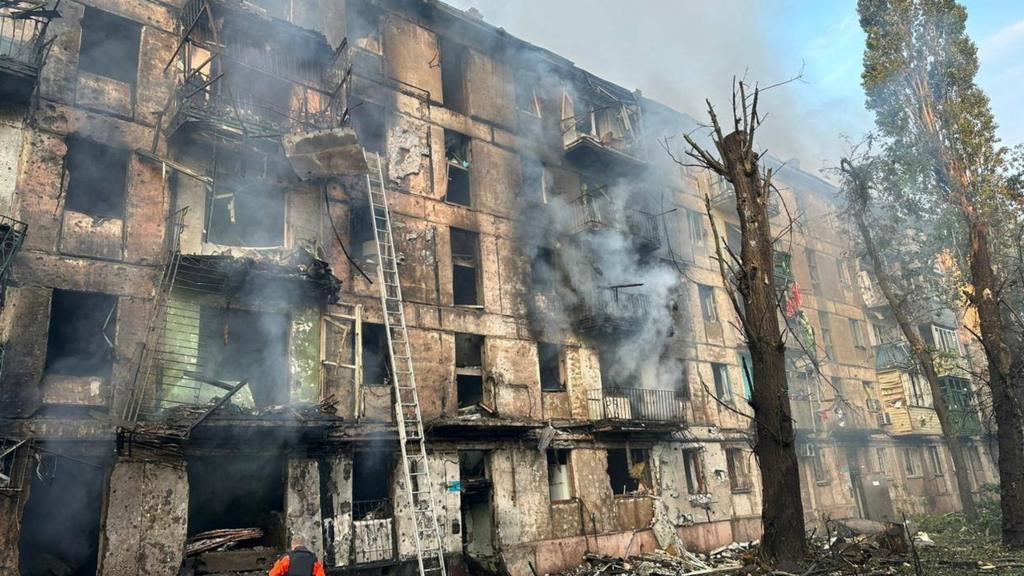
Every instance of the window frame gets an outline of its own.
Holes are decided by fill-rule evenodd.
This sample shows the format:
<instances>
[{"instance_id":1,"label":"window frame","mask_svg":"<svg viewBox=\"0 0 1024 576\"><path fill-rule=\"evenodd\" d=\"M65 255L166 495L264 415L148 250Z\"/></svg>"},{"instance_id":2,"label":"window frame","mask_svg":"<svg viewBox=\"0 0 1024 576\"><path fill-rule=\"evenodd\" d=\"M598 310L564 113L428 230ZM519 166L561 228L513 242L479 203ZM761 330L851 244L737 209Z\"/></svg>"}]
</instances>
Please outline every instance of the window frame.
<instances>
[{"instance_id":1,"label":"window frame","mask_svg":"<svg viewBox=\"0 0 1024 576\"><path fill-rule=\"evenodd\" d=\"M729 375L728 364L711 362L711 366L712 374L715 387L715 394L721 402L732 405L734 399L730 377Z\"/></svg>"}]
</instances>

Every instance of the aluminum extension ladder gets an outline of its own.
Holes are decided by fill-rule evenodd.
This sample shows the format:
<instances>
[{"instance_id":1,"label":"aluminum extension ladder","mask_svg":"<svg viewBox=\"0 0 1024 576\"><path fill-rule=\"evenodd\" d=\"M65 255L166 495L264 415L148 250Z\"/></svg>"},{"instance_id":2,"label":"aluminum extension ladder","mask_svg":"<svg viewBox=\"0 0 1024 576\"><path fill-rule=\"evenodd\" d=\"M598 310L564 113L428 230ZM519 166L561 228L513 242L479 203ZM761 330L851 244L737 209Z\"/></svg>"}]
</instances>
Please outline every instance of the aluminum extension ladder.
<instances>
[{"instance_id":1,"label":"aluminum extension ladder","mask_svg":"<svg viewBox=\"0 0 1024 576\"><path fill-rule=\"evenodd\" d=\"M399 434L406 494L412 507L416 527L415 542L420 576L445 576L444 553L441 535L431 491L433 487L427 459L423 425L408 337L390 218L379 154L364 154L368 165L367 184L378 256L377 273L388 341L394 393L395 415Z\"/></svg>"}]
</instances>

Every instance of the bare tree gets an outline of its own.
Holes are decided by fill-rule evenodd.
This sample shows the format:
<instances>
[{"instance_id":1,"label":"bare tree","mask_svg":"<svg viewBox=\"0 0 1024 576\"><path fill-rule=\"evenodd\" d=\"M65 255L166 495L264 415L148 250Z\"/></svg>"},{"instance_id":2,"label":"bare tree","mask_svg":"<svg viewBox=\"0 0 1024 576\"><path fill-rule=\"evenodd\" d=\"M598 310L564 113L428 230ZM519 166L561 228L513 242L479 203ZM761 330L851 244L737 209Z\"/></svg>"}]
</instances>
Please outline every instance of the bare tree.
<instances>
[{"instance_id":1,"label":"bare tree","mask_svg":"<svg viewBox=\"0 0 1024 576\"><path fill-rule=\"evenodd\" d=\"M977 522L978 516L968 475L968 469L961 440L961 426L953 420L947 401L940 384L937 367L932 353L915 327L907 307L907 295L899 293L876 241L869 220L874 176L870 157L859 164L849 158L842 158L839 168L843 177L843 190L849 203L849 212L859 233L864 251L870 263L879 288L888 305L899 328L907 342L916 362L932 393L933 405L953 461L956 480L963 511L968 521Z\"/></svg>"},{"instance_id":2,"label":"bare tree","mask_svg":"<svg viewBox=\"0 0 1024 576\"><path fill-rule=\"evenodd\" d=\"M763 483L761 553L765 558L785 565L799 562L806 553L803 509L800 491L800 479L785 364L785 344L780 326L774 270L773 243L769 215L769 204L773 193L772 170L760 167L761 155L754 151L754 135L761 122L757 107L760 90L756 87L748 94L748 88L742 80L733 87L733 130L725 135L710 100L708 106L715 154L686 135L688 154L700 166L723 178L734 188L741 235L739 257L730 251L731 261L727 263L718 233L712 221L720 268L728 295L741 324L750 353L753 377L751 405L754 411L755 435L754 447ZM710 198L704 199L710 217Z\"/></svg>"}]
</instances>

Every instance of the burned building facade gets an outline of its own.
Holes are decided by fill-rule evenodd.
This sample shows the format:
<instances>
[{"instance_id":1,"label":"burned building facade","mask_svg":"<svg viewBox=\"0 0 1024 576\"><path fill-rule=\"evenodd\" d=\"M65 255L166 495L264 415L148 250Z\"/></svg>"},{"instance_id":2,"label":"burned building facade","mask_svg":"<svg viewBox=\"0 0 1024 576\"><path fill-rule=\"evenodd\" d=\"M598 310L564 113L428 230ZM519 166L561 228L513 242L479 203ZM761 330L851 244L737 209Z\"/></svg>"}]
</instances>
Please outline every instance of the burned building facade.
<instances>
[{"instance_id":1,"label":"burned building facade","mask_svg":"<svg viewBox=\"0 0 1024 576\"><path fill-rule=\"evenodd\" d=\"M0 571L27 574L226 574L266 569L292 535L302 535L330 570L388 570L417 557L417 514L408 494L429 492L450 571L483 566L522 575L577 564L587 550L619 555L681 542L697 550L759 537L760 485L749 439L749 366L719 272L702 196L710 193L723 243L734 241L736 216L728 187L671 160L659 143L696 126L692 120L444 4L396 0L222 0L25 2L0 9L0 196L3 280L0 478ZM958 505L945 447L933 432L900 438L872 326L831 186L789 164L780 170L781 203L807 223L780 239L776 270L784 284L793 400L808 521L847 517L892 518L896 511L954 510ZM425 489L403 467L403 385L412 373L428 453ZM985 446L978 440L977 483L996 481ZM386 193L389 216L383 221L377 206Z\"/></svg>"}]
</instances>

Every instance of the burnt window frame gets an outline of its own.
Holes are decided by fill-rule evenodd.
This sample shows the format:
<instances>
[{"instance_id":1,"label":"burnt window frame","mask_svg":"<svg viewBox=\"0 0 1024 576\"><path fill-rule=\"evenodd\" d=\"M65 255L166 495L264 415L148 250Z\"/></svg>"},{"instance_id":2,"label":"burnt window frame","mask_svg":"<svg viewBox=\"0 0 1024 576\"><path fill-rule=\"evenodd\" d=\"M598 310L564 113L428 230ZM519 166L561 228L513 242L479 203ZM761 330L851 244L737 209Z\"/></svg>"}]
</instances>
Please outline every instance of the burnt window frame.
<instances>
[{"instance_id":1,"label":"burnt window frame","mask_svg":"<svg viewBox=\"0 0 1024 576\"><path fill-rule=\"evenodd\" d=\"M360 370L359 371L360 385L373 388L390 387L392 380L392 369L391 354L387 334L387 327L381 323L362 321L360 325L359 336L360 340L359 353ZM367 372L368 360L376 358L375 363L379 365L383 379L380 381L368 379ZM383 354L380 358L374 352L374 338Z\"/></svg>"},{"instance_id":2,"label":"burnt window frame","mask_svg":"<svg viewBox=\"0 0 1024 576\"><path fill-rule=\"evenodd\" d=\"M45 376L96 377L106 380L111 379L116 358L117 323L120 301L116 295L54 288L51 293L47 335L43 372ZM96 335L90 340L76 337L70 333L82 334L86 331L92 333L95 329ZM90 358L84 361L82 353L89 353ZM69 361L73 363L74 369L65 368ZM94 326L75 324L89 322ZM84 348L76 344L87 344ZM59 351L64 353L57 358Z\"/></svg>"},{"instance_id":3,"label":"burnt window frame","mask_svg":"<svg viewBox=\"0 0 1024 576\"><path fill-rule=\"evenodd\" d=\"M453 227L449 228L452 271L452 301L454 306L471 307L482 307L483 293L480 251L480 236L479 232ZM459 282L459 269L472 270L473 284L473 297L471 302L460 299L458 295L461 291L457 289ZM456 252L456 240L460 236L470 248L470 252Z\"/></svg>"},{"instance_id":4,"label":"burnt window frame","mask_svg":"<svg viewBox=\"0 0 1024 576\"><path fill-rule=\"evenodd\" d=\"M546 454L548 478L549 498L550 502L565 502L575 500L574 473L572 463L572 450L565 448L547 448ZM555 486L560 485L553 482L554 472L552 466L553 459L557 468L564 468L564 482L566 494L564 498L555 498L553 493Z\"/></svg>"},{"instance_id":5,"label":"burnt window frame","mask_svg":"<svg viewBox=\"0 0 1024 576\"><path fill-rule=\"evenodd\" d=\"M652 458L650 449L645 447L636 448L628 444L623 447L607 448L607 473L614 497L634 497L640 495L657 494L653 479L654 475L651 466ZM615 455L616 467L620 464L619 460L625 460L625 476L619 479L626 480L621 489L617 489L614 482L620 474L612 475L612 466L613 454ZM644 463L645 467L642 474L643 478L638 478L633 475L633 470L638 463ZM618 458L621 452L622 458Z\"/></svg>"},{"instance_id":6,"label":"burnt window frame","mask_svg":"<svg viewBox=\"0 0 1024 576\"><path fill-rule=\"evenodd\" d=\"M687 493L692 495L707 494L707 489L706 479L704 473L704 464L701 449L687 449L682 451L683 459L683 470L687 488Z\"/></svg>"},{"instance_id":7,"label":"burnt window frame","mask_svg":"<svg viewBox=\"0 0 1024 576\"><path fill-rule=\"evenodd\" d=\"M538 362L541 392L565 392L567 388L566 376L564 366L565 345L557 343L544 342L538 341L537 346ZM555 385L550 385L550 380L546 380L545 376L552 376L552 372L557 376ZM545 366L545 356L549 362L553 362L555 366Z\"/></svg>"},{"instance_id":8,"label":"burnt window frame","mask_svg":"<svg viewBox=\"0 0 1024 576\"><path fill-rule=\"evenodd\" d=\"M753 484L750 465L747 460L747 452L740 448L725 448L727 471L730 482L730 489L732 493L750 493L753 489Z\"/></svg>"},{"instance_id":9,"label":"burnt window frame","mask_svg":"<svg viewBox=\"0 0 1024 576\"><path fill-rule=\"evenodd\" d=\"M142 24L110 12L87 5L81 21L81 33L78 58L78 70L127 84L135 88L138 81ZM123 70L113 70L114 74L110 73L116 58L110 58L111 54L116 54L118 58L127 57L132 59L123 65ZM95 28L109 26L117 30L126 31L123 38L111 33L111 29L99 30ZM133 70L128 71L128 64L134 64ZM127 49L134 43L134 51ZM86 43L94 43L88 47ZM94 38L93 34L100 35Z\"/></svg>"},{"instance_id":10,"label":"burnt window frame","mask_svg":"<svg viewBox=\"0 0 1024 576\"><path fill-rule=\"evenodd\" d=\"M393 517L393 497L391 489L394 478L395 465L393 453L383 450L357 449L352 452L352 521L387 519ZM364 483L371 487L366 493L361 492L364 482L359 480L361 476L360 472L361 464L365 464L369 468L369 472L379 474L372 474L374 481ZM366 494L384 496L379 498L372 498L360 497ZM366 464L363 459L376 459L370 464ZM372 518L367 517L379 514L379 516Z\"/></svg>"},{"instance_id":11,"label":"burnt window frame","mask_svg":"<svg viewBox=\"0 0 1024 576\"><path fill-rule=\"evenodd\" d=\"M470 51L469 47L458 41L445 36L439 36L437 40L437 57L439 64L441 76L443 106L447 109L460 114L467 114L468 108L467 63L470 56Z\"/></svg>"},{"instance_id":12,"label":"burnt window frame","mask_svg":"<svg viewBox=\"0 0 1024 576\"><path fill-rule=\"evenodd\" d=\"M456 394L456 405L459 410L470 409L480 404L486 404L487 396L484 378L485 348L485 339L483 335L468 333L454 333L455 340L454 367ZM461 391L467 386L474 385L474 383L479 385L479 400L472 402L463 399Z\"/></svg>"},{"instance_id":13,"label":"burnt window frame","mask_svg":"<svg viewBox=\"0 0 1024 576\"><path fill-rule=\"evenodd\" d=\"M67 153L64 159L64 176L66 183L63 205L64 209L101 219L125 219L127 207L128 181L131 161L131 152L125 149L109 145L72 133L66 139ZM79 191L93 186L101 192L89 190ZM84 171L78 168L81 161ZM102 198L97 198L96 194L102 194Z\"/></svg>"},{"instance_id":14,"label":"burnt window frame","mask_svg":"<svg viewBox=\"0 0 1024 576\"><path fill-rule=\"evenodd\" d=\"M353 97L348 110L350 124L357 136L360 146L370 152L374 152L383 156L387 154L388 131L388 111L385 105L362 98Z\"/></svg>"},{"instance_id":15,"label":"burnt window frame","mask_svg":"<svg viewBox=\"0 0 1024 576\"><path fill-rule=\"evenodd\" d=\"M205 243L220 246L248 249L278 248L286 246L289 208L285 189L273 178L270 160L263 156L239 153L217 155L214 162L214 185L207 187L203 237ZM239 202L245 206L248 213L266 221L246 224L242 222L229 223L230 229L220 231L224 223L217 218L218 213L226 209L230 218L238 218ZM261 231L273 230L272 235L266 240L271 243L255 242L252 236ZM276 229L268 226L280 216Z\"/></svg>"},{"instance_id":16,"label":"burnt window frame","mask_svg":"<svg viewBox=\"0 0 1024 576\"><path fill-rule=\"evenodd\" d=\"M443 132L444 136L444 156L446 172L446 184L444 202L468 208L475 208L475 195L473 191L471 174L472 162L472 138L464 133L445 128ZM452 193L457 190L457 195Z\"/></svg>"}]
</instances>

